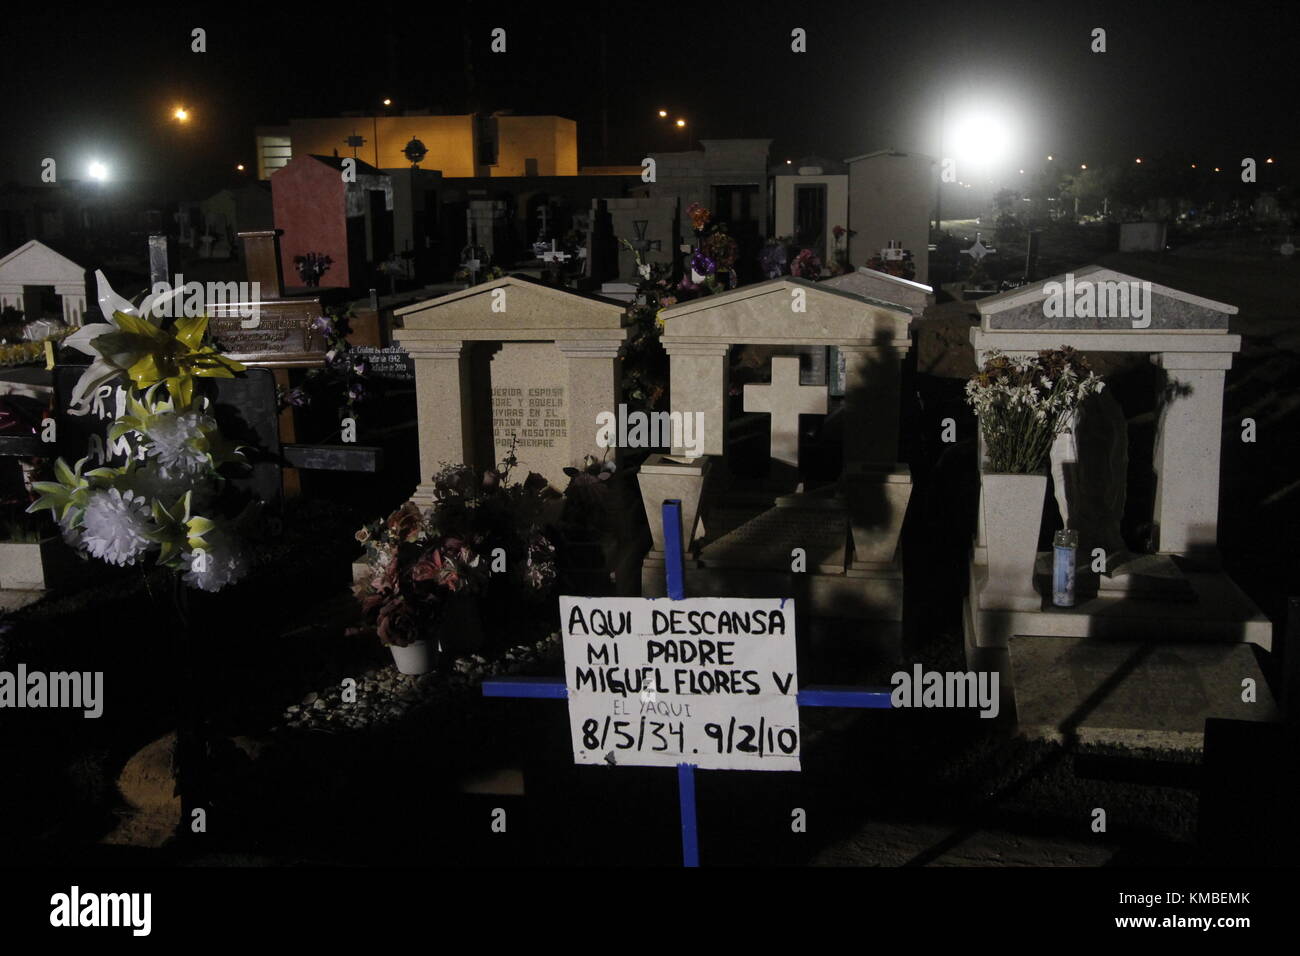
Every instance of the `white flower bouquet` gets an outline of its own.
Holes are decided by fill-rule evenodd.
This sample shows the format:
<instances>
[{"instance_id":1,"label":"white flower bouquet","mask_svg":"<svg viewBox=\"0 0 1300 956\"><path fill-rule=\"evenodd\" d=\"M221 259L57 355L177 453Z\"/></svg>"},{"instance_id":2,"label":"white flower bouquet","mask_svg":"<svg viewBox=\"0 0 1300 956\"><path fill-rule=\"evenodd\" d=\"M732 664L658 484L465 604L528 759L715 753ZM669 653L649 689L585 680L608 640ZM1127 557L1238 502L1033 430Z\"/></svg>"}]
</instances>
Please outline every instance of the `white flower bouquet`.
<instances>
[{"instance_id":1,"label":"white flower bouquet","mask_svg":"<svg viewBox=\"0 0 1300 956\"><path fill-rule=\"evenodd\" d=\"M112 321L85 325L67 339L66 344L95 357L74 389L73 402L86 401L99 385L125 380L129 389L125 409L109 429L110 443L135 435L135 452L124 465L83 471L87 458L70 467L62 458L54 463L54 480L32 483L40 496L27 510L51 510L65 541L80 553L118 566L134 565L151 553L192 587L215 592L244 576L248 567L239 528L254 517L256 505L246 506L237 517L226 517L218 501L224 481L220 468L243 459L238 447L224 440L205 398L195 392L196 377L232 377L244 368L205 343L207 317L179 319L168 329L154 312L155 297L146 298L138 308L112 291L101 273L97 273L100 305Z\"/></svg>"},{"instance_id":2,"label":"white flower bouquet","mask_svg":"<svg viewBox=\"0 0 1300 956\"><path fill-rule=\"evenodd\" d=\"M1090 370L1085 358L1072 348L1064 347L1054 350L1042 351L1032 358L1014 359L995 350L990 352L983 367L966 385L966 398L977 414L986 450L988 470L995 473L1031 474L1044 468L1055 438L1067 427L1074 411L1090 395L1100 391L1105 383Z\"/></svg>"}]
</instances>

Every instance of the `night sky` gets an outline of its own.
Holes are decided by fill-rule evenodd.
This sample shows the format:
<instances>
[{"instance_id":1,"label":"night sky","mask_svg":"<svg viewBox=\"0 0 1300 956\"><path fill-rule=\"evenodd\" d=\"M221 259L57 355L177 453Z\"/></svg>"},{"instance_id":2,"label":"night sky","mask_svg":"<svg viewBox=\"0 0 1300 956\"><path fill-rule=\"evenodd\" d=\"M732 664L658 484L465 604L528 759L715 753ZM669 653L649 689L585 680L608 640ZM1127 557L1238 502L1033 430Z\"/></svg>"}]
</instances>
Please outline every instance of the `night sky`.
<instances>
[{"instance_id":1,"label":"night sky","mask_svg":"<svg viewBox=\"0 0 1300 956\"><path fill-rule=\"evenodd\" d=\"M374 107L387 95L403 106L450 112L502 109L564 115L579 121L581 164L633 163L650 150L689 146L698 137L771 137L773 161L815 155L837 159L890 146L937 153L941 98L950 114L971 108L1010 116L1019 130L1012 165L1055 153L1067 163L1126 161L1139 154L1235 166L1246 155L1297 155L1295 4L979 3L855 3L532 4L352 4L347 19L330 3L137 11L19 6L9 13L2 111L8 138L0 181L37 182L42 157L59 159L61 177L82 178L89 159L103 158L117 179L151 179L204 186L232 177L236 162L253 166L253 126ZM687 134L676 133L655 115L660 107L689 120ZM498 25L508 30L508 53L489 53L489 32ZM1090 53L1090 32L1097 25L1107 30L1107 53ZM180 129L168 116L177 103L193 110L194 122ZM190 29L206 28L208 52L190 53ZM790 52L790 30L808 30L808 53ZM608 110L608 151L602 147L601 108Z\"/></svg>"}]
</instances>

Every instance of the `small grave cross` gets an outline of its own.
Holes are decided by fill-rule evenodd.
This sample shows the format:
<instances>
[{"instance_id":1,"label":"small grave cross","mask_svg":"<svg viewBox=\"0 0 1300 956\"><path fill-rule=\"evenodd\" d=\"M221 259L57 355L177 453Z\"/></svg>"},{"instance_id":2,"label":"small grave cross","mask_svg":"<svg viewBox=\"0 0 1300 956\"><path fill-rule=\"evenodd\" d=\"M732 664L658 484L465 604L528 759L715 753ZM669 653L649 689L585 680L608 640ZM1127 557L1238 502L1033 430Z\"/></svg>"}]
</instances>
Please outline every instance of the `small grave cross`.
<instances>
[{"instance_id":1,"label":"small grave cross","mask_svg":"<svg viewBox=\"0 0 1300 956\"><path fill-rule=\"evenodd\" d=\"M357 150L366 143L365 138L356 133L354 129L354 132L344 139L345 144L353 149L353 158L357 158Z\"/></svg>"},{"instance_id":2,"label":"small grave cross","mask_svg":"<svg viewBox=\"0 0 1300 956\"><path fill-rule=\"evenodd\" d=\"M892 707L891 691L887 688L872 688L820 686L798 688L797 706L888 709ZM662 506L667 590L670 600L685 599L684 566L682 552L681 501L665 500ZM695 764L683 762L677 765L683 867L699 867L699 855L695 788ZM515 677L483 681L482 692L485 697L511 697L558 700L567 700L568 694L565 679Z\"/></svg>"},{"instance_id":3,"label":"small grave cross","mask_svg":"<svg viewBox=\"0 0 1300 956\"><path fill-rule=\"evenodd\" d=\"M542 255L542 259L547 262L558 262L562 264L573 256L556 249L556 241L553 237L551 240L551 249Z\"/></svg>"},{"instance_id":4,"label":"small grave cross","mask_svg":"<svg viewBox=\"0 0 1300 956\"><path fill-rule=\"evenodd\" d=\"M643 253L652 250L658 251L662 245L662 240L646 240L646 234L649 220L637 220L633 222L636 237L629 243L635 251Z\"/></svg>"},{"instance_id":5,"label":"small grave cross","mask_svg":"<svg viewBox=\"0 0 1300 956\"><path fill-rule=\"evenodd\" d=\"M771 385L748 384L744 386L744 411L768 413L771 417L770 453L772 458L793 466L798 465L799 414L826 414L828 409L828 390L826 386L801 386L800 381L799 358L791 356L776 356L771 359Z\"/></svg>"},{"instance_id":6,"label":"small grave cross","mask_svg":"<svg viewBox=\"0 0 1300 956\"><path fill-rule=\"evenodd\" d=\"M986 255L997 252L997 250L983 245L979 232L974 243L968 250L961 250L962 254L970 255L978 264Z\"/></svg>"}]
</instances>

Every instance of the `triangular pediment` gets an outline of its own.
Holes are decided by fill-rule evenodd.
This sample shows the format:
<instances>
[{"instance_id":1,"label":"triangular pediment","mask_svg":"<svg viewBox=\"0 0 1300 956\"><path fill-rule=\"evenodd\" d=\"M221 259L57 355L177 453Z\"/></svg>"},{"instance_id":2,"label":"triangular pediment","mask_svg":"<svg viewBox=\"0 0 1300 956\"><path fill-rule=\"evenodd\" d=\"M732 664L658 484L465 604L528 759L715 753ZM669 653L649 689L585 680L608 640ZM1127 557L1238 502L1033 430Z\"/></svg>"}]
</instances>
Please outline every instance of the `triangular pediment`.
<instances>
[{"instance_id":1,"label":"triangular pediment","mask_svg":"<svg viewBox=\"0 0 1300 956\"><path fill-rule=\"evenodd\" d=\"M433 333L426 337L472 339L569 338L623 339L628 321L625 303L597 296L551 286L526 276L511 275L403 307L394 313L403 320L403 338L409 333Z\"/></svg>"},{"instance_id":2,"label":"triangular pediment","mask_svg":"<svg viewBox=\"0 0 1300 956\"><path fill-rule=\"evenodd\" d=\"M1092 331L1146 331L1227 332L1229 317L1238 311L1236 307L1099 265L1091 265L979 300L977 306L985 331L1037 330Z\"/></svg>"},{"instance_id":3,"label":"triangular pediment","mask_svg":"<svg viewBox=\"0 0 1300 956\"><path fill-rule=\"evenodd\" d=\"M821 345L906 346L911 313L903 306L871 299L800 278L784 277L681 303L662 312L664 342L700 343Z\"/></svg>"},{"instance_id":4,"label":"triangular pediment","mask_svg":"<svg viewBox=\"0 0 1300 956\"><path fill-rule=\"evenodd\" d=\"M31 240L0 259L0 282L24 285L56 285L85 284L86 269L37 240Z\"/></svg>"}]
</instances>

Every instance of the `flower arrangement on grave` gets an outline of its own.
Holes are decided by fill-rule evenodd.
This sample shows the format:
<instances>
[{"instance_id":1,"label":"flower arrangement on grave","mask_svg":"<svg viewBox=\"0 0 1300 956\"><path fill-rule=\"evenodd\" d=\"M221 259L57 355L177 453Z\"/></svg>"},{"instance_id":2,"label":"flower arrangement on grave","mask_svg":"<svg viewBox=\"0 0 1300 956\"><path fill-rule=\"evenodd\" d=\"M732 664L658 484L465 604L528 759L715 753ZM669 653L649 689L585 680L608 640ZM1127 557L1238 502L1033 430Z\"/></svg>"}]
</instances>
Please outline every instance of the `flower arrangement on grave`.
<instances>
[{"instance_id":1,"label":"flower arrangement on grave","mask_svg":"<svg viewBox=\"0 0 1300 956\"><path fill-rule=\"evenodd\" d=\"M363 527L355 537L363 545L367 576L354 587L368 625L383 644L404 647L420 640L437 640L439 644L455 643L456 635L440 634L440 626L454 600L481 598L499 607L517 611L548 595L556 582L555 546L542 529L543 507L556 496L542 477L531 473L524 482L510 483L508 474L516 463L513 448L501 466L480 473L465 465L447 465L434 476L434 503L426 510L409 501L387 517Z\"/></svg>"},{"instance_id":2,"label":"flower arrangement on grave","mask_svg":"<svg viewBox=\"0 0 1300 956\"><path fill-rule=\"evenodd\" d=\"M764 276L768 279L778 278L789 273L789 254L788 247L791 241L791 237L778 237L766 241L759 253L758 258L760 268Z\"/></svg>"},{"instance_id":3,"label":"flower arrangement on grave","mask_svg":"<svg viewBox=\"0 0 1300 956\"><path fill-rule=\"evenodd\" d=\"M697 202L693 202L687 206L687 214L691 221L693 229L697 235L702 233L712 219L711 212L701 204Z\"/></svg>"},{"instance_id":4,"label":"flower arrangement on grave","mask_svg":"<svg viewBox=\"0 0 1300 956\"><path fill-rule=\"evenodd\" d=\"M1055 439L1068 426L1073 412L1089 396L1101 390L1104 383L1090 368L1085 358L1070 346L1039 352L1036 357L1016 359L994 350L990 352L982 368L966 385L966 399L978 416L987 455L987 470L994 473L1031 474L1044 468Z\"/></svg>"},{"instance_id":5,"label":"flower arrangement on grave","mask_svg":"<svg viewBox=\"0 0 1300 956\"><path fill-rule=\"evenodd\" d=\"M453 276L454 281L479 284L501 278L506 274L499 266L492 265L479 269L476 274L471 272L467 267L463 267L456 271Z\"/></svg>"},{"instance_id":6,"label":"flower arrangement on grave","mask_svg":"<svg viewBox=\"0 0 1300 956\"><path fill-rule=\"evenodd\" d=\"M67 338L65 345L95 357L73 388L73 405L87 401L101 385L127 384L126 407L108 430L111 443L135 434L139 450L123 466L85 469L86 457L71 466L61 458L54 463L53 481L32 482L40 496L28 511L50 510L68 543L82 555L120 566L142 564L148 556L195 588L215 592L245 576L249 565L241 534L256 512L252 504L237 510L237 500L228 494L222 468L243 462L241 450L223 438L207 399L196 391L196 379L234 377L244 366L220 354L207 340L207 316L177 318L166 326L153 307L182 290L146 297L138 308L116 294L98 271L99 299L111 321L86 325Z\"/></svg>"},{"instance_id":7,"label":"flower arrangement on grave","mask_svg":"<svg viewBox=\"0 0 1300 956\"><path fill-rule=\"evenodd\" d=\"M348 339L352 331L350 322L353 317L351 309L328 309L325 314L314 319L310 327L312 332L322 337L326 346L324 366L309 370L298 385L289 389L277 386L278 409L317 407L337 409L337 421L348 417L358 422L374 396L368 363L358 355Z\"/></svg>"},{"instance_id":8,"label":"flower arrangement on grave","mask_svg":"<svg viewBox=\"0 0 1300 956\"><path fill-rule=\"evenodd\" d=\"M314 252L310 252L303 255L295 256L294 260L295 266L304 285L311 287L315 287L319 285L320 280L333 263L332 257L324 254Z\"/></svg>"},{"instance_id":9,"label":"flower arrangement on grave","mask_svg":"<svg viewBox=\"0 0 1300 956\"><path fill-rule=\"evenodd\" d=\"M837 224L832 230L832 234L834 247L831 254L828 268L831 275L840 275L853 270L849 260L846 239L856 235L856 231L847 229Z\"/></svg>"},{"instance_id":10,"label":"flower arrangement on grave","mask_svg":"<svg viewBox=\"0 0 1300 956\"><path fill-rule=\"evenodd\" d=\"M866 264L867 268L910 281L915 279L915 266L911 252L907 250L900 259L886 259L878 254L870 258Z\"/></svg>"},{"instance_id":11,"label":"flower arrangement on grave","mask_svg":"<svg viewBox=\"0 0 1300 956\"><path fill-rule=\"evenodd\" d=\"M821 260L812 249L805 248L798 253L790 263L791 275L816 281L820 276L822 267Z\"/></svg>"},{"instance_id":12,"label":"flower arrangement on grave","mask_svg":"<svg viewBox=\"0 0 1300 956\"><path fill-rule=\"evenodd\" d=\"M623 399L631 410L654 410L666 391L668 376L668 358L659 339L663 329L662 311L678 301L672 293L671 268L665 264L644 262L640 252L625 238L620 243L632 253L636 261L638 278L636 298L627 311L632 321L629 335L621 347Z\"/></svg>"}]
</instances>

